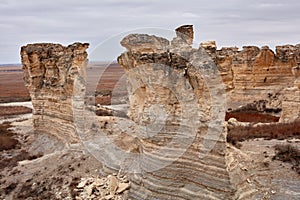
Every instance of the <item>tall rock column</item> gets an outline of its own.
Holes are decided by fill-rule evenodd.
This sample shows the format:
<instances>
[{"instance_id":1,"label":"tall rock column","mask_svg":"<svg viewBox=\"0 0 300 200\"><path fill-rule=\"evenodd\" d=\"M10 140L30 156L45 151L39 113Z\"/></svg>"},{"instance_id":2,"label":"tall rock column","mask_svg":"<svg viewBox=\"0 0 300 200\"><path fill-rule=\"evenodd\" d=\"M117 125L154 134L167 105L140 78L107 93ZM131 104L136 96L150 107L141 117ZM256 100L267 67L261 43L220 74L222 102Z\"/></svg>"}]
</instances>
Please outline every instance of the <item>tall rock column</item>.
<instances>
[{"instance_id":1,"label":"tall rock column","mask_svg":"<svg viewBox=\"0 0 300 200\"><path fill-rule=\"evenodd\" d=\"M90 44L75 43L66 47L59 44L43 43L38 44L29 44L21 48L21 55L23 67L25 83L30 93L34 110L33 117L34 130L37 135L44 134L57 139L64 144L68 144L78 142L79 140L75 130L73 112L73 97L85 93L85 68L87 64L87 54L86 50Z\"/></svg>"},{"instance_id":2,"label":"tall rock column","mask_svg":"<svg viewBox=\"0 0 300 200\"><path fill-rule=\"evenodd\" d=\"M118 57L118 62L125 70L128 77L128 86L130 106L129 116L132 121L141 127L138 134L140 148L136 166L140 166L135 173L128 174L131 182L130 198L135 199L173 199L249 199L253 191L249 186L239 167L238 162L227 148L226 139L226 130L223 123L225 115L225 94L221 79L218 75L217 67L202 47L195 49L191 47L193 36L193 27L187 25L176 29L176 37L170 42L164 38L142 34L132 34L125 37L120 43L128 50Z\"/></svg>"}]
</instances>

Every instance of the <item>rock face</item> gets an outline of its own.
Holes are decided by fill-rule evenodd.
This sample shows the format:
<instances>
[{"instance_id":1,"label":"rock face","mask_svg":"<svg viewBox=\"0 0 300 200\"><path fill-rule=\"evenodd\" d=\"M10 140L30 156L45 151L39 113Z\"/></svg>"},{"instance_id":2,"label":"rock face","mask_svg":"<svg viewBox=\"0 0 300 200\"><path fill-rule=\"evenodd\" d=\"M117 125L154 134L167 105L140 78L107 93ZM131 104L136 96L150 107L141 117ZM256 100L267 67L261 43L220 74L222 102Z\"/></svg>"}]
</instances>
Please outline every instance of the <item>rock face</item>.
<instances>
[{"instance_id":1,"label":"rock face","mask_svg":"<svg viewBox=\"0 0 300 200\"><path fill-rule=\"evenodd\" d=\"M175 30L176 32L176 36L184 41L189 45L191 45L193 42L194 34L193 30L193 26L191 25L184 25L179 27Z\"/></svg>"},{"instance_id":2,"label":"rock face","mask_svg":"<svg viewBox=\"0 0 300 200\"><path fill-rule=\"evenodd\" d=\"M40 134L46 134L51 136L66 144L77 142L80 141L76 133L73 121L74 96L85 94L85 69L87 62L87 55L86 50L89 45L87 44L75 43L66 47L59 44L42 43L40 44L30 44L21 48L21 55L24 73L24 77L25 83L30 93L34 109L33 118L35 133Z\"/></svg>"},{"instance_id":3,"label":"rock face","mask_svg":"<svg viewBox=\"0 0 300 200\"><path fill-rule=\"evenodd\" d=\"M176 29L177 35L171 42L163 38L141 34L132 34L125 37L120 43L128 50L118 57L118 62L125 70L128 77L129 84L128 88L130 105L129 118L141 127L139 133L139 165L140 169L129 176L131 183L130 198L135 199L249 199L253 192L242 173L234 153L228 150L226 142L226 130L224 125L225 105L225 93L217 67L203 48L193 49L190 45L193 39L193 34L192 26L184 26Z\"/></svg>"},{"instance_id":4,"label":"rock face","mask_svg":"<svg viewBox=\"0 0 300 200\"><path fill-rule=\"evenodd\" d=\"M292 68L292 72L295 78L293 87L286 88L283 92L284 98L283 96L282 107L282 113L280 118L280 122L292 122L300 118L300 63L298 63L298 66Z\"/></svg>"},{"instance_id":5,"label":"rock face","mask_svg":"<svg viewBox=\"0 0 300 200\"><path fill-rule=\"evenodd\" d=\"M294 76L292 73L292 68L297 66L297 62L300 62L300 45L292 45L276 46L276 54L266 46L260 48L253 46L244 46L240 52L237 47L222 48L221 50L217 50L215 42L206 42L201 44L201 45L212 57L217 64L226 87L227 92L227 99L229 103L229 107L235 107L240 106L239 101L245 104L258 100L266 99L268 94L274 95L281 92L285 88L292 86L294 80Z\"/></svg>"},{"instance_id":6,"label":"rock face","mask_svg":"<svg viewBox=\"0 0 300 200\"><path fill-rule=\"evenodd\" d=\"M283 97L281 121L292 121L300 117L300 106L300 46L285 45L276 48L276 54L267 47L260 48L252 46L244 47L241 52L235 47L218 50L214 41L202 43L198 49L192 48L193 37L193 29L190 24L176 28L176 36L171 42L164 38L142 34L130 34L120 42L127 50L118 57L118 63L125 69L128 79L128 87L130 106L128 115L130 120L124 118L118 126L128 125L128 129L117 128L121 134L116 136L108 131L107 132L121 148L122 152L126 151L131 156L125 157L134 160L121 166L120 161L124 154L114 155L116 151L110 142L104 143L104 147L109 156L107 163L111 162L119 169L129 170L128 178L131 180L129 197L133 199L249 199L256 194L241 163L237 161L242 155L232 150L226 142L227 131L225 126L226 96L231 106L238 106L240 101L244 104L251 103L255 100L265 99L265 95L273 98L272 102L253 104L257 110L272 109L274 101L279 102L278 93ZM38 136L44 134L52 137L64 144L80 142L76 130L80 131L80 126L88 121L84 116L74 117L74 111L78 109L80 114L84 107L84 95L86 87L85 72L88 44L75 43L66 47L58 44L32 44L22 47L21 52L25 83L30 92L34 109L33 117L35 132ZM111 184L106 189L115 192L128 189L128 184L122 185ZM116 120L118 114L109 109L99 107L96 111L100 115L114 115ZM81 191L83 195L92 195L94 184ZM101 129L107 125L107 121L102 121ZM100 123L89 121L96 128ZM91 137L95 147L98 141ZM79 126L76 120L83 119ZM235 125L236 121L230 120L231 125ZM135 132L132 137L130 131ZM106 151L100 149L102 154ZM98 129L95 134L99 135Z\"/></svg>"}]
</instances>

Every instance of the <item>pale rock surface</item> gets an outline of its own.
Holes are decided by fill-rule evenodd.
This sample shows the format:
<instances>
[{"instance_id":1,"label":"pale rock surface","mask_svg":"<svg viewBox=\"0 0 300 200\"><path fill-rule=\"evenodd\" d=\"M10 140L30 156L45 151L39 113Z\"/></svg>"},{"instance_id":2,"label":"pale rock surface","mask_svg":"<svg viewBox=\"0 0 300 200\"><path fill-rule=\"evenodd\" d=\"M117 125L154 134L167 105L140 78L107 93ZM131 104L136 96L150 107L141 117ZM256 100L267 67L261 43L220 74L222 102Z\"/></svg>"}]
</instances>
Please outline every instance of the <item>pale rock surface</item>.
<instances>
[{"instance_id":1,"label":"pale rock surface","mask_svg":"<svg viewBox=\"0 0 300 200\"><path fill-rule=\"evenodd\" d=\"M192 31L192 26L184 26L176 29L177 37L170 42L164 42L165 46L161 46L163 39L158 37L141 34L132 34L125 37L120 43L128 50L118 57L118 62L125 70L128 77L129 84L128 88L130 105L129 114L130 119L141 126L147 127L139 132L140 157L138 173L130 174L131 187L129 196L132 199L249 199L256 192L247 181L247 177L239 167L238 157L227 148L226 139L226 129L224 125L225 103L225 92L221 82L216 65L203 48L195 49L190 46L193 40ZM144 43L141 49L140 43ZM155 41L153 45L150 41Z\"/></svg>"},{"instance_id":2,"label":"pale rock surface","mask_svg":"<svg viewBox=\"0 0 300 200\"><path fill-rule=\"evenodd\" d=\"M243 104L251 103L254 101L267 99L269 95L275 95L283 91L285 88L293 86L293 84L295 77L292 72L292 68L297 66L300 61L300 45L285 45L276 47L276 54L266 46L259 48L255 46L244 46L241 51L236 47L228 47L217 50L215 42L209 41L201 44L201 45L217 64L221 75L227 90L228 107L233 108L234 109Z\"/></svg>"},{"instance_id":3,"label":"pale rock surface","mask_svg":"<svg viewBox=\"0 0 300 200\"><path fill-rule=\"evenodd\" d=\"M83 196L77 198L95 198L95 190L105 199L118 198L119 193L126 192L130 186L130 198L138 199L250 199L256 191L250 186L247 174L240 168L238 152L232 152L226 142L226 128L224 124L225 107L225 90L231 106L238 107L240 102L244 104L263 99L267 96L276 96L276 101L265 104L271 107L283 98L281 121L288 122L299 118L300 112L299 70L300 46L286 45L276 47L276 54L267 47L260 48L252 46L243 47L242 52L235 47L217 49L216 43L212 41L201 43L199 49L192 48L193 37L193 29L191 25L186 25L176 29L176 36L171 42L164 38L142 34L132 34L125 37L120 43L128 50L119 57L118 61L126 71L129 80L130 108L128 115L133 122L147 128L136 132L138 137L124 136L121 141L115 140L128 152L136 152L142 155L139 165L138 173L128 174L131 185L114 178L83 180L78 187ZM64 144L79 142L74 121L74 109L82 107L85 88L85 67L87 63L87 52L88 44L75 43L66 47L58 44L33 44L22 47L21 52L25 83L30 92L34 110L33 119L36 135L45 134L55 138ZM98 112L106 112L115 115L111 109L99 107ZM239 123L231 118L228 124L234 126ZM219 76L225 85L224 89L221 83ZM278 92L282 96L277 98Z\"/></svg>"},{"instance_id":4,"label":"pale rock surface","mask_svg":"<svg viewBox=\"0 0 300 200\"><path fill-rule=\"evenodd\" d=\"M194 36L193 25L184 25L179 27L175 30L177 38L179 38L183 40L183 41L189 45L191 45L193 42Z\"/></svg>"},{"instance_id":5,"label":"pale rock surface","mask_svg":"<svg viewBox=\"0 0 300 200\"><path fill-rule=\"evenodd\" d=\"M292 72L295 78L294 85L293 87L290 87L284 90L283 93L284 95L282 103L282 111L280 119L280 122L292 122L300 119L300 62L299 62L297 67L292 68Z\"/></svg>"},{"instance_id":6,"label":"pale rock surface","mask_svg":"<svg viewBox=\"0 0 300 200\"><path fill-rule=\"evenodd\" d=\"M109 175L106 177L98 177L82 178L75 190L79 194L74 198L77 200L84 200L88 199L92 200L96 199L107 200L127 200L128 198L128 189L130 188L130 184L126 177L126 176Z\"/></svg>"},{"instance_id":7,"label":"pale rock surface","mask_svg":"<svg viewBox=\"0 0 300 200\"><path fill-rule=\"evenodd\" d=\"M75 130L73 110L76 107L75 102L76 96L82 97L85 91L85 68L87 64L87 54L86 50L90 44L75 43L66 47L59 44L43 43L36 44L29 44L21 48L21 55L23 67L25 84L29 91L32 100L32 104L34 109L33 114L33 122L36 135L48 135L45 137L51 137L64 144L76 143L80 140Z\"/></svg>"}]
</instances>

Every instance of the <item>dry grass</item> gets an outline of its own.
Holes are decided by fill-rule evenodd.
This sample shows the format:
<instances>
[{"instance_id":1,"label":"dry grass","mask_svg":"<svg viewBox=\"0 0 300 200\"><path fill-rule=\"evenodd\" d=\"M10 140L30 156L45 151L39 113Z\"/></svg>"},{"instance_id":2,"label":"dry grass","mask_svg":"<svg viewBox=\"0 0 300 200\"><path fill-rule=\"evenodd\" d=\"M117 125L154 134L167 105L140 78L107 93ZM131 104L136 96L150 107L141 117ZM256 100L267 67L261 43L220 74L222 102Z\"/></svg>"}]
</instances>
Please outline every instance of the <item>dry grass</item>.
<instances>
[{"instance_id":1,"label":"dry grass","mask_svg":"<svg viewBox=\"0 0 300 200\"><path fill-rule=\"evenodd\" d=\"M17 140L12 137L14 136L13 132L8 128L12 128L11 127L10 123L3 123L5 124L0 124L0 151L13 149L17 147L19 143L18 140Z\"/></svg>"},{"instance_id":2,"label":"dry grass","mask_svg":"<svg viewBox=\"0 0 300 200\"><path fill-rule=\"evenodd\" d=\"M243 141L249 139L259 138L272 139L285 139L293 137L298 138L300 138L300 121L294 121L296 122L286 123L273 123L263 124L257 125L251 124L244 126L237 126L228 128L227 142L228 141L232 143L235 143L239 141Z\"/></svg>"},{"instance_id":3,"label":"dry grass","mask_svg":"<svg viewBox=\"0 0 300 200\"><path fill-rule=\"evenodd\" d=\"M227 121L231 118L236 118L238 121L243 122L257 122L266 123L277 122L279 121L279 117L274 116L270 114L254 112L244 112L240 111L242 112L226 112L225 120Z\"/></svg>"},{"instance_id":4,"label":"dry grass","mask_svg":"<svg viewBox=\"0 0 300 200\"><path fill-rule=\"evenodd\" d=\"M33 110L27 107L21 106L1 106L0 109L0 116L2 116L17 115L31 113L32 111Z\"/></svg>"},{"instance_id":5,"label":"dry grass","mask_svg":"<svg viewBox=\"0 0 300 200\"><path fill-rule=\"evenodd\" d=\"M87 86L87 93L95 95L95 88L96 90L96 104L111 105L111 94L119 80L125 73L123 69L117 64L111 64L108 68L106 64L97 63L95 64L89 64L92 66L87 68L88 82L93 84L98 83L96 88ZM8 66L0 68L0 103L15 102L26 101L30 101L30 96L28 91L24 84L23 77L23 72L21 66Z\"/></svg>"}]
</instances>

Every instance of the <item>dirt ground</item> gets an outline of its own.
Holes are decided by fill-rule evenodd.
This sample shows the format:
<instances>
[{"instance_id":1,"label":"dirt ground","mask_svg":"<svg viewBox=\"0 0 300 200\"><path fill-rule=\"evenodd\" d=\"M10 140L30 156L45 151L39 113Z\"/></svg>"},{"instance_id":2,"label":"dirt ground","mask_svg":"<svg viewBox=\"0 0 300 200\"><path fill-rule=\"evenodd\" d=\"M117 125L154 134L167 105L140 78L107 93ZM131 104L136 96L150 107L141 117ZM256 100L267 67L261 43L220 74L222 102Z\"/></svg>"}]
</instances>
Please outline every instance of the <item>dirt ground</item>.
<instances>
[{"instance_id":1,"label":"dirt ground","mask_svg":"<svg viewBox=\"0 0 300 200\"><path fill-rule=\"evenodd\" d=\"M251 176L248 181L253 184L258 188L260 194L255 198L260 199L293 200L300 199L300 175L296 171L292 169L293 166L289 163L273 159L275 154L275 150L274 146L278 144L290 144L299 148L300 148L300 139L280 140L266 140L260 138L241 142L241 149L242 154L247 155L247 159L241 161L241 164L245 166L244 170L251 174Z\"/></svg>"},{"instance_id":2,"label":"dirt ground","mask_svg":"<svg viewBox=\"0 0 300 200\"><path fill-rule=\"evenodd\" d=\"M83 145L79 144L72 145L68 148L62 149L46 155L36 154L30 151L30 147L34 139L34 137L31 118L22 121L18 121L11 123L5 123L1 125L1 135L5 134L16 143L1 151L0 162L1 162L0 183L0 198L8 200L11 199L75 199L78 194L77 186L83 178L87 179L91 177L100 177L103 175L101 171L101 163L91 155ZM290 144L300 148L300 139L278 140L253 139L241 142L241 147L237 150L233 145L228 148L233 148L241 155L240 160L240 164L241 168L251 175L247 181L258 189L260 195L256 199L300 199L300 176L292 167L290 163L273 159L275 152L275 144Z\"/></svg>"},{"instance_id":3,"label":"dirt ground","mask_svg":"<svg viewBox=\"0 0 300 200\"><path fill-rule=\"evenodd\" d=\"M17 122L2 124L0 125L1 135L7 135L9 139L14 141L16 144L11 145L5 149L1 149L1 154L0 159L1 163L0 182L0 198L8 200L11 199L75 199L76 193L74 190L82 178L89 177L95 177L99 176L99 170L101 166L101 163L91 156L83 146L79 144L68 148L45 155L35 154L29 150L34 138L33 129L31 119ZM2 141L0 139L2 147Z\"/></svg>"}]
</instances>

